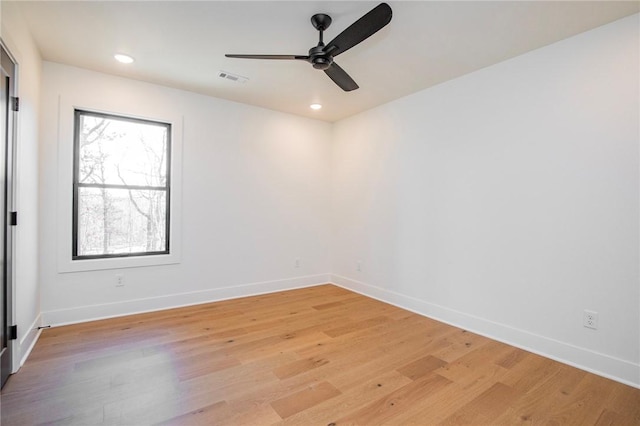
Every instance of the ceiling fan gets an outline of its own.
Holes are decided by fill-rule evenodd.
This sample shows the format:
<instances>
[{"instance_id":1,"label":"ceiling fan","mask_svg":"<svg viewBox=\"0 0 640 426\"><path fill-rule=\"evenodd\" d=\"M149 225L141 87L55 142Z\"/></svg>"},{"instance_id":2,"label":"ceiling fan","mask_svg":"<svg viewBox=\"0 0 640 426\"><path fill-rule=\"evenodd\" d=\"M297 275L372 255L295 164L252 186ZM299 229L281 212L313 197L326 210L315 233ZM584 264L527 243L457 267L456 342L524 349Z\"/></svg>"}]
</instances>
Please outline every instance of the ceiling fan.
<instances>
[{"instance_id":1,"label":"ceiling fan","mask_svg":"<svg viewBox=\"0 0 640 426\"><path fill-rule=\"evenodd\" d=\"M362 42L388 24L392 17L392 11L389 5L382 2L347 28L326 45L323 41L323 33L331 24L332 20L330 16L325 14L316 14L311 17L311 23L319 32L319 43L310 49L308 55L273 55L251 54L226 54L225 56L231 58L289 60L303 60L312 64L315 69L323 70L337 85L345 91L352 91L359 87L353 79L340 67L335 63L333 58Z\"/></svg>"}]
</instances>

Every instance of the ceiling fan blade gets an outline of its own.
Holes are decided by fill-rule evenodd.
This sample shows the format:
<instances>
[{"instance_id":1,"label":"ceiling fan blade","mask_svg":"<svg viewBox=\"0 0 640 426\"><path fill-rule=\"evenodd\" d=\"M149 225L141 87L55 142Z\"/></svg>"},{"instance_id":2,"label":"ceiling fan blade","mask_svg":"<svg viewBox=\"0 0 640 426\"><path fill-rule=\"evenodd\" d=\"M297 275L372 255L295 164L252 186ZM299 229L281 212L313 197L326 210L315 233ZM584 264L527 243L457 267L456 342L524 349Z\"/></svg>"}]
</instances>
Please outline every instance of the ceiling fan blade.
<instances>
[{"instance_id":1,"label":"ceiling fan blade","mask_svg":"<svg viewBox=\"0 0 640 426\"><path fill-rule=\"evenodd\" d=\"M226 54L225 56L229 58L257 59L285 60L308 60L310 56L294 55L273 55L251 54Z\"/></svg>"},{"instance_id":2,"label":"ceiling fan blade","mask_svg":"<svg viewBox=\"0 0 640 426\"><path fill-rule=\"evenodd\" d=\"M323 71L337 84L337 85L345 91L350 91L358 89L359 87L355 81L340 67L334 62L333 62L330 67Z\"/></svg>"},{"instance_id":3,"label":"ceiling fan blade","mask_svg":"<svg viewBox=\"0 0 640 426\"><path fill-rule=\"evenodd\" d=\"M323 50L335 57L363 41L378 31L389 23L392 17L392 11L389 5L385 3L381 3L359 19L328 43Z\"/></svg>"}]
</instances>

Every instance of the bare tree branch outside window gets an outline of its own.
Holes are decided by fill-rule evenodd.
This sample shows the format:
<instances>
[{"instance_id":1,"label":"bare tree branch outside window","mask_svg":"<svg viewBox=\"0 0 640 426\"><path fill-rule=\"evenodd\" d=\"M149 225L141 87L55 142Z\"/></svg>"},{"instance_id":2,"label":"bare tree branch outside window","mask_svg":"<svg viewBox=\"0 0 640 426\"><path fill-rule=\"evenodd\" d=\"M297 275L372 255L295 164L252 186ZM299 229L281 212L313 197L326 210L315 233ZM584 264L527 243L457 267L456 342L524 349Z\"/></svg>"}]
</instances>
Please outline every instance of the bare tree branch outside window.
<instances>
[{"instance_id":1,"label":"bare tree branch outside window","mask_svg":"<svg viewBox=\"0 0 640 426\"><path fill-rule=\"evenodd\" d=\"M155 254L169 253L168 227L169 223L170 165L170 128L169 124L76 110L75 119L75 130L73 254L74 259Z\"/></svg>"}]
</instances>

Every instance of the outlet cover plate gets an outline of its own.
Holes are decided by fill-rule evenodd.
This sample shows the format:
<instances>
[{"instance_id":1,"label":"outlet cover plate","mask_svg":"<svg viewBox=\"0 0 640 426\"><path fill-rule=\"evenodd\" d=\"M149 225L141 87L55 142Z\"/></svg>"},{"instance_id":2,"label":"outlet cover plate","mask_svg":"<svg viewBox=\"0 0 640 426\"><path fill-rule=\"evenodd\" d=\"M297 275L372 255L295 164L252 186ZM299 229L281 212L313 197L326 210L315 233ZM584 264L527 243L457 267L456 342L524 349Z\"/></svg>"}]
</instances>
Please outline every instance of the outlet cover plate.
<instances>
[{"instance_id":1,"label":"outlet cover plate","mask_svg":"<svg viewBox=\"0 0 640 426\"><path fill-rule=\"evenodd\" d=\"M598 312L593 311L589 310L584 310L583 317L583 325L584 327L596 330L598 329Z\"/></svg>"}]
</instances>

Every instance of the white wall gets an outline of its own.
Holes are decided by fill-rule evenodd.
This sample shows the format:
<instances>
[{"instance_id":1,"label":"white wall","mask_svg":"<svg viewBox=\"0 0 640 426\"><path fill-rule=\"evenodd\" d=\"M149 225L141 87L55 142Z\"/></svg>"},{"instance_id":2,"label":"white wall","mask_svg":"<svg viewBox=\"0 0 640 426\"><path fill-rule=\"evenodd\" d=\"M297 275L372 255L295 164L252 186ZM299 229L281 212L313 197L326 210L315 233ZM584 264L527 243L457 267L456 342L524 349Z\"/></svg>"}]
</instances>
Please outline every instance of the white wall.
<instances>
[{"instance_id":1,"label":"white wall","mask_svg":"<svg viewBox=\"0 0 640 426\"><path fill-rule=\"evenodd\" d=\"M41 275L43 322L55 324L232 297L326 282L330 267L328 254L329 234L328 210L330 182L328 165L330 157L331 131L330 124L199 95L44 61L41 132ZM60 110L59 106L72 103L78 107L106 109L118 113L172 114L183 117L181 263L173 265L66 273L60 273L57 257L60 241L57 231L65 219L56 216L59 186L59 153L66 152L72 141L67 137L58 137L59 120L73 120L71 108ZM124 274L125 287L115 288L115 273ZM300 258L300 268L295 268L295 258Z\"/></svg>"},{"instance_id":2,"label":"white wall","mask_svg":"<svg viewBox=\"0 0 640 426\"><path fill-rule=\"evenodd\" d=\"M0 13L1 17L0 27L2 40L18 64L17 93L20 98L20 110L17 123L16 172L15 186L16 194L15 206L18 213L19 225L15 228L14 257L14 323L18 328L18 339L13 351L14 371L18 368L20 361L23 361L36 339L40 312L40 299L38 279L38 216L39 212L38 199L38 120L41 70L42 66L40 55L22 17L13 2L2 2Z\"/></svg>"},{"instance_id":3,"label":"white wall","mask_svg":"<svg viewBox=\"0 0 640 426\"><path fill-rule=\"evenodd\" d=\"M639 70L638 14L421 92L342 121L335 125L333 163L333 231L332 252L334 281L342 285L476 331L640 386L639 197ZM583 309L599 311L599 329L595 331L582 327Z\"/></svg>"}]
</instances>

